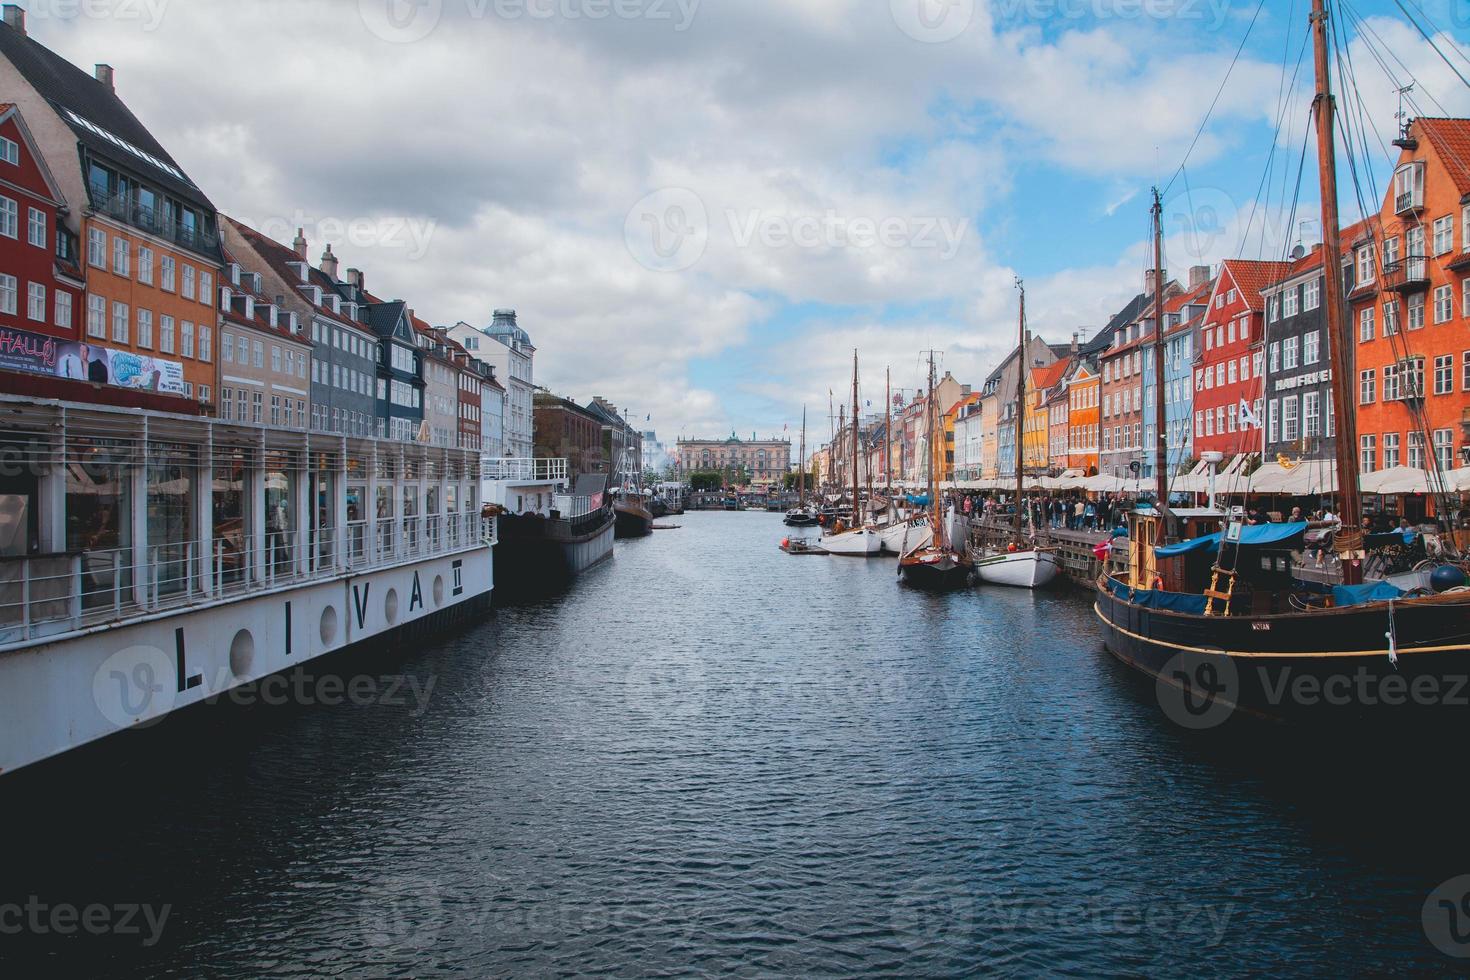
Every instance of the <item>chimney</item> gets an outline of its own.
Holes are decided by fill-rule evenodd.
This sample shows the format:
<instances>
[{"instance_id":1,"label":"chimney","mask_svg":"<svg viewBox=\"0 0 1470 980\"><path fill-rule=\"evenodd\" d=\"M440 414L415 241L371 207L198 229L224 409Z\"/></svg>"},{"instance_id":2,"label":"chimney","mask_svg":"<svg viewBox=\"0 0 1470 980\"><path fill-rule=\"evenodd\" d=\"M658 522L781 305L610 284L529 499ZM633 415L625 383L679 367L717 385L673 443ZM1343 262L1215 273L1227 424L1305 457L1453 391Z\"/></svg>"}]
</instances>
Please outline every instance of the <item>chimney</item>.
<instances>
[{"instance_id":1,"label":"chimney","mask_svg":"<svg viewBox=\"0 0 1470 980\"><path fill-rule=\"evenodd\" d=\"M350 267L347 271L347 281L360 291L365 291L365 277L363 271Z\"/></svg>"},{"instance_id":2,"label":"chimney","mask_svg":"<svg viewBox=\"0 0 1470 980\"><path fill-rule=\"evenodd\" d=\"M4 4L3 9L3 18L6 25L23 36L27 36L26 21L26 11L17 4Z\"/></svg>"},{"instance_id":3,"label":"chimney","mask_svg":"<svg viewBox=\"0 0 1470 980\"><path fill-rule=\"evenodd\" d=\"M327 275L332 281L337 281L338 265L338 260L332 252L331 244L328 243L322 256L320 262L320 267L323 273Z\"/></svg>"},{"instance_id":4,"label":"chimney","mask_svg":"<svg viewBox=\"0 0 1470 980\"><path fill-rule=\"evenodd\" d=\"M105 64L97 64L95 67L95 76L97 81L107 86L109 90L115 93L114 74L114 70L112 66Z\"/></svg>"},{"instance_id":5,"label":"chimney","mask_svg":"<svg viewBox=\"0 0 1470 980\"><path fill-rule=\"evenodd\" d=\"M293 242L293 248L297 255L303 260L308 259L308 243L304 236L304 228L298 228L297 235Z\"/></svg>"},{"instance_id":6,"label":"chimney","mask_svg":"<svg viewBox=\"0 0 1470 980\"><path fill-rule=\"evenodd\" d=\"M1074 331L1070 344L1070 352L1074 355L1078 352L1079 348L1080 331Z\"/></svg>"},{"instance_id":7,"label":"chimney","mask_svg":"<svg viewBox=\"0 0 1470 980\"><path fill-rule=\"evenodd\" d=\"M1145 270L1144 285L1144 292L1146 296L1153 296L1156 290L1155 279L1155 270L1152 268Z\"/></svg>"},{"instance_id":8,"label":"chimney","mask_svg":"<svg viewBox=\"0 0 1470 980\"><path fill-rule=\"evenodd\" d=\"M1208 282L1210 278L1210 271L1211 267L1208 265L1196 265L1189 268L1189 287L1192 289L1202 286Z\"/></svg>"}]
</instances>

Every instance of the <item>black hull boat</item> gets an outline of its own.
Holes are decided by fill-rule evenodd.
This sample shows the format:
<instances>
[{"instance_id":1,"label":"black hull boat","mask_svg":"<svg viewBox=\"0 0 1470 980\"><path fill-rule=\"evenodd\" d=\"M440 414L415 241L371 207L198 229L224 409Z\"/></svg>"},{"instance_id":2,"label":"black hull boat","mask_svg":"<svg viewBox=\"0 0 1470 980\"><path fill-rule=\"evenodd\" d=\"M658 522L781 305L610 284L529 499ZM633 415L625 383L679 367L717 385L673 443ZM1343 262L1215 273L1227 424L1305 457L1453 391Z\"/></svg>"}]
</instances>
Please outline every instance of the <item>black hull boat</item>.
<instances>
[{"instance_id":1,"label":"black hull boat","mask_svg":"<svg viewBox=\"0 0 1470 980\"><path fill-rule=\"evenodd\" d=\"M793 527L813 527L819 524L819 516L807 511L792 510L785 515L784 524Z\"/></svg>"},{"instance_id":2,"label":"black hull boat","mask_svg":"<svg viewBox=\"0 0 1470 980\"><path fill-rule=\"evenodd\" d=\"M946 591L969 586L972 566L947 549L925 548L902 559L899 565L899 573L905 585L935 591Z\"/></svg>"},{"instance_id":3,"label":"black hull boat","mask_svg":"<svg viewBox=\"0 0 1470 980\"><path fill-rule=\"evenodd\" d=\"M616 518L616 538L625 539L646 537L652 533L654 518L652 514L646 507L634 502L618 502L614 507Z\"/></svg>"},{"instance_id":4,"label":"black hull boat","mask_svg":"<svg viewBox=\"0 0 1470 980\"><path fill-rule=\"evenodd\" d=\"M531 514L499 517L496 558L500 570L493 595L496 603L539 598L563 591L580 573L611 557L614 517L610 508L604 508L576 520L566 520Z\"/></svg>"},{"instance_id":5,"label":"black hull boat","mask_svg":"<svg viewBox=\"0 0 1470 980\"><path fill-rule=\"evenodd\" d=\"M1119 578L1102 576L1097 583L1095 611L1103 626L1105 646L1114 657L1154 679L1172 717L1190 726L1207 727L1235 713L1275 720L1352 720L1365 716L1412 715L1416 721L1470 720L1470 591L1333 608L1267 614L1209 615L1158 606L1174 593L1134 592Z\"/></svg>"}]
</instances>

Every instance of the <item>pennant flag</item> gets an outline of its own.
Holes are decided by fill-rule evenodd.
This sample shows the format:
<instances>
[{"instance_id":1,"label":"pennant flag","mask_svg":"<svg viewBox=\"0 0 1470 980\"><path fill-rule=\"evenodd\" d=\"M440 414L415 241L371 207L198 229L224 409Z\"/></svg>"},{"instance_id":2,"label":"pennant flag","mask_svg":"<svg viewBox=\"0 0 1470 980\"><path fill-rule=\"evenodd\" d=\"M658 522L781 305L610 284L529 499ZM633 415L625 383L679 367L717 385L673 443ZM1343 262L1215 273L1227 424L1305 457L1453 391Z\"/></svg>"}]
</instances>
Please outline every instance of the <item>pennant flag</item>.
<instances>
[{"instance_id":1,"label":"pennant flag","mask_svg":"<svg viewBox=\"0 0 1470 980\"><path fill-rule=\"evenodd\" d=\"M1261 428L1261 424L1260 420L1254 413L1246 400L1241 399L1238 407L1239 422L1242 427Z\"/></svg>"}]
</instances>

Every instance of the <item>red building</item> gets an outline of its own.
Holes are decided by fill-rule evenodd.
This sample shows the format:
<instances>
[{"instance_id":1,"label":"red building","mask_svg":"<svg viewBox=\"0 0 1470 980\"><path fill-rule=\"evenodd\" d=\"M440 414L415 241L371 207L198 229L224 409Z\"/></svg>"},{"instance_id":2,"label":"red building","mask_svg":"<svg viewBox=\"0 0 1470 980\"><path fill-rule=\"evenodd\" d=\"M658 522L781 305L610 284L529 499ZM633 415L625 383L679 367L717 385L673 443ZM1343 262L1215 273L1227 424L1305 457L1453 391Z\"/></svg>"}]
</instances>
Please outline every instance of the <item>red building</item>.
<instances>
[{"instance_id":1,"label":"red building","mask_svg":"<svg viewBox=\"0 0 1470 980\"><path fill-rule=\"evenodd\" d=\"M1209 452L1222 452L1227 459L1245 453L1259 453L1262 448L1262 430L1241 424L1240 403L1248 405L1258 421L1263 418L1265 363L1263 286L1281 279L1291 263L1253 260L1228 260L1222 264L1201 323L1195 359L1193 415L1195 456Z\"/></svg>"},{"instance_id":2,"label":"red building","mask_svg":"<svg viewBox=\"0 0 1470 980\"><path fill-rule=\"evenodd\" d=\"M65 201L39 153L17 106L0 103L0 369L87 380L86 361L81 355L79 324L83 310L84 278L76 260L76 241L58 218Z\"/></svg>"}]
</instances>

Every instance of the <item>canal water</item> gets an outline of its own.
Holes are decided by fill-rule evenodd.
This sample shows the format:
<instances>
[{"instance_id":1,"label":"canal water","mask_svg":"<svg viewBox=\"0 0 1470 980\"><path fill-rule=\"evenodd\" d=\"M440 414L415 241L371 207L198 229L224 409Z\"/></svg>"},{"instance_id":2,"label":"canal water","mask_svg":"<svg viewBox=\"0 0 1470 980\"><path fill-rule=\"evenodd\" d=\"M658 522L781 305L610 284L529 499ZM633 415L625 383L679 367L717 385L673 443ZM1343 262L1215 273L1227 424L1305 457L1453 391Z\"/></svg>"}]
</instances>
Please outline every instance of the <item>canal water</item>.
<instances>
[{"instance_id":1,"label":"canal water","mask_svg":"<svg viewBox=\"0 0 1470 980\"><path fill-rule=\"evenodd\" d=\"M492 621L419 650L339 658L245 704L219 704L0 781L6 864L0 882L0 972L19 966L123 976L686 974L843 975L1286 973L1320 975L1456 968L1428 939L1420 918L1433 888L1470 869L1464 835L1463 746L1312 738L1286 729L1195 733L1171 725L1152 692L1104 653L1085 593L980 589L934 597L898 585L894 561L785 556L778 514L691 513L647 540L618 543L616 557L557 599L500 611Z\"/></svg>"}]
</instances>

